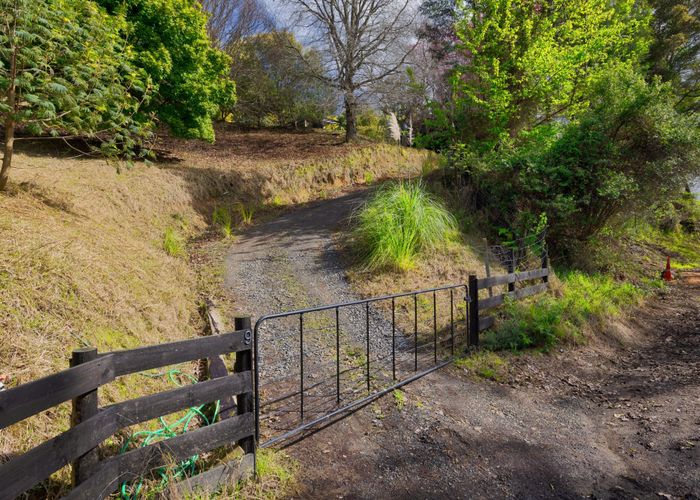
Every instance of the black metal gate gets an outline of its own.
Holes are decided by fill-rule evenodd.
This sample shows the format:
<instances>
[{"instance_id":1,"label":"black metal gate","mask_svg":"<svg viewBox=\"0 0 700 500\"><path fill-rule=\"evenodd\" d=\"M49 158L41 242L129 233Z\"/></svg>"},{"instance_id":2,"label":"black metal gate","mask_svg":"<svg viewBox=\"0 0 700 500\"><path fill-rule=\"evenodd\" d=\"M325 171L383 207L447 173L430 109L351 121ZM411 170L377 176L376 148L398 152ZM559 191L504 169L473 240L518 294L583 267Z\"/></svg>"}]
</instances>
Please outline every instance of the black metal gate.
<instances>
[{"instance_id":1,"label":"black metal gate","mask_svg":"<svg viewBox=\"0 0 700 500\"><path fill-rule=\"evenodd\" d=\"M278 444L342 415L450 363L454 355L456 345L468 332L468 304L470 300L468 286L459 284L318 307L305 308L261 317L254 327L254 344L256 364L255 402L256 416L256 440L262 448Z\"/></svg>"}]
</instances>

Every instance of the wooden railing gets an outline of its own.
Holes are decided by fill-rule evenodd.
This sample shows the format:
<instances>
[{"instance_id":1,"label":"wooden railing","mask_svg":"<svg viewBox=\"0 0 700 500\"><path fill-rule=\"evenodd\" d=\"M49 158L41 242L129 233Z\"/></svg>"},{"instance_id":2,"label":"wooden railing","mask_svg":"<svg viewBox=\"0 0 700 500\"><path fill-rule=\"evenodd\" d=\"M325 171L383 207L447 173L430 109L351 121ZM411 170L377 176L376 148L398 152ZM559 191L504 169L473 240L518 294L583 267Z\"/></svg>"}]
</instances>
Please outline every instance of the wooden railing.
<instances>
[{"instance_id":1,"label":"wooden railing","mask_svg":"<svg viewBox=\"0 0 700 500\"><path fill-rule=\"evenodd\" d=\"M471 301L469 307L469 346L479 346L479 333L493 326L495 322L495 316L483 316L483 312L501 305L505 303L506 299L517 300L543 292L548 289L550 271L547 260L543 258L543 268L520 272L514 272L503 275L479 278L475 275L469 275L469 286ZM479 298L479 290L490 289L496 286L507 286L508 291L498 295L493 295L487 298ZM516 289L516 284L536 279L542 281L540 283Z\"/></svg>"},{"instance_id":2,"label":"wooden railing","mask_svg":"<svg viewBox=\"0 0 700 500\"><path fill-rule=\"evenodd\" d=\"M0 499L13 499L68 464L73 464L73 487L68 498L103 498L117 489L121 483L147 475L151 470L165 465L166 460L180 461L196 454L229 444L239 444L248 455L254 453L254 438L255 424L252 403L253 386L252 337L249 318L238 318L235 332L140 348L99 354L95 348L74 351L69 369L0 393L0 429L4 428L69 400L73 402L71 429L0 465ZM232 374L209 371L214 378L171 390L126 401L100 408L98 404L97 389L121 376L195 360L206 359L220 367L223 362L219 356L236 352L236 360ZM169 439L100 460L98 450L101 443L121 429L195 406L225 400L235 395L237 401L235 411L222 412L219 421Z\"/></svg>"}]
</instances>

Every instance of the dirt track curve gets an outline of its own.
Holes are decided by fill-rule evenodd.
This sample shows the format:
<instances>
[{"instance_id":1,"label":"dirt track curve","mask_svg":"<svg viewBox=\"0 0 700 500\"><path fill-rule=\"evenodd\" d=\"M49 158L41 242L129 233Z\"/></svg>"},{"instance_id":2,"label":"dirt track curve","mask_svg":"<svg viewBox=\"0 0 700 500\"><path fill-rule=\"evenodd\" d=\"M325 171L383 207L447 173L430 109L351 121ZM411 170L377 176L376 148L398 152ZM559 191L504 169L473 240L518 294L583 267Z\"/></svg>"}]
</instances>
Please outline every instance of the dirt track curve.
<instances>
[{"instance_id":1,"label":"dirt track curve","mask_svg":"<svg viewBox=\"0 0 700 500\"><path fill-rule=\"evenodd\" d=\"M314 498L700 498L700 274L687 273L664 295L654 299L622 325L625 341L595 342L585 348L514 358L509 381L502 383L471 380L457 367L440 370L404 388L408 399L402 409L390 395L287 449L302 464L300 497ZM226 283L240 307L258 317L265 313L355 299L333 246L332 236L364 195L357 193L295 211L251 230L235 242L227 259Z\"/></svg>"}]
</instances>

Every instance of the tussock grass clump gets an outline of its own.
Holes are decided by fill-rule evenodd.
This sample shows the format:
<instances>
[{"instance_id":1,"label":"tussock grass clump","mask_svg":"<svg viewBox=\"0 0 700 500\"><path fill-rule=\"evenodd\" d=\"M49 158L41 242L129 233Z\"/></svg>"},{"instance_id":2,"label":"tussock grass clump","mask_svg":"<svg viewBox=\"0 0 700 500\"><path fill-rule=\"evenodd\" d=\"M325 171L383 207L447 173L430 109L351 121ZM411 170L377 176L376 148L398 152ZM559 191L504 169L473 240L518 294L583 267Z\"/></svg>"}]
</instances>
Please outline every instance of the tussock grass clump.
<instances>
[{"instance_id":1,"label":"tussock grass clump","mask_svg":"<svg viewBox=\"0 0 700 500\"><path fill-rule=\"evenodd\" d=\"M356 215L356 228L353 233L356 249L361 257L367 270L375 270L389 268L405 271L414 267L419 253L432 249L441 244L456 239L457 233L457 222L441 203L428 193L422 183L401 182L382 188L360 210Z\"/></svg>"},{"instance_id":2,"label":"tussock grass clump","mask_svg":"<svg viewBox=\"0 0 700 500\"><path fill-rule=\"evenodd\" d=\"M219 206L214 209L212 216L212 221L214 225L218 226L221 233L225 238L230 238L233 233L233 226L232 217L230 212L228 208L224 206Z\"/></svg>"},{"instance_id":3,"label":"tussock grass clump","mask_svg":"<svg viewBox=\"0 0 700 500\"><path fill-rule=\"evenodd\" d=\"M251 225L253 221L254 209L251 207L246 207L243 203L238 203L237 208L241 219L241 223L243 226L247 226Z\"/></svg>"},{"instance_id":4,"label":"tussock grass clump","mask_svg":"<svg viewBox=\"0 0 700 500\"><path fill-rule=\"evenodd\" d=\"M186 255L185 248L185 243L183 238L176 229L169 227L164 230L162 247L168 255L175 257L183 257Z\"/></svg>"}]
</instances>

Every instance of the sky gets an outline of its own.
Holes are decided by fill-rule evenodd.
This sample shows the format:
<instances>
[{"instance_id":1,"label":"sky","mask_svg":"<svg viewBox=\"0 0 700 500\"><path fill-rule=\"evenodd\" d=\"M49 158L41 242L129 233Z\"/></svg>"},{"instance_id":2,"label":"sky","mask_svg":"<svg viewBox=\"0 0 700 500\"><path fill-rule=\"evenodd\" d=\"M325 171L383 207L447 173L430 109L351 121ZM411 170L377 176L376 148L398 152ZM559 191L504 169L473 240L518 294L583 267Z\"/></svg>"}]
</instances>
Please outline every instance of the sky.
<instances>
[{"instance_id":1,"label":"sky","mask_svg":"<svg viewBox=\"0 0 700 500\"><path fill-rule=\"evenodd\" d=\"M288 27L290 15L291 10L287 1L285 0L261 0L261 3L267 7L270 13L274 16L278 26L283 28Z\"/></svg>"}]
</instances>

